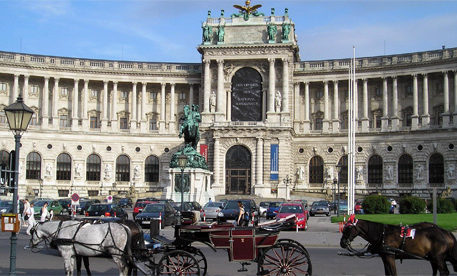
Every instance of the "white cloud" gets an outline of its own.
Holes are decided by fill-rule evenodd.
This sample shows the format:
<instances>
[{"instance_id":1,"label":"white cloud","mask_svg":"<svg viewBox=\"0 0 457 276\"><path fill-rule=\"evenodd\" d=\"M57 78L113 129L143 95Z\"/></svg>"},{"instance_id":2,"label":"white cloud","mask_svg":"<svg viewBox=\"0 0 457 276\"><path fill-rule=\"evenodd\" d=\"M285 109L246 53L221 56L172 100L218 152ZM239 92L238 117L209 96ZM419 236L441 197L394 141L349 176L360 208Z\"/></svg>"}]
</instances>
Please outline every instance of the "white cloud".
<instances>
[{"instance_id":1,"label":"white cloud","mask_svg":"<svg viewBox=\"0 0 457 276\"><path fill-rule=\"evenodd\" d=\"M32 1L24 1L24 6L40 15L43 18L54 16L61 16L66 14L69 10L71 6L70 0L34 0Z\"/></svg>"}]
</instances>

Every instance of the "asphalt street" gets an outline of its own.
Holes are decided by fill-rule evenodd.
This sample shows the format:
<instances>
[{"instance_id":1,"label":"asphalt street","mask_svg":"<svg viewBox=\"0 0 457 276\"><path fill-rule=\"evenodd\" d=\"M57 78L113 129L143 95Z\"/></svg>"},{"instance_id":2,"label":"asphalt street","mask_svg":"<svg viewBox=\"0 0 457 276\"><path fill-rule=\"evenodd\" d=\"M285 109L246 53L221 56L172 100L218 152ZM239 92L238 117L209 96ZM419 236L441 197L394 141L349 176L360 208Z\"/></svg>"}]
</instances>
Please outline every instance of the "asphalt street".
<instances>
[{"instance_id":1,"label":"asphalt street","mask_svg":"<svg viewBox=\"0 0 457 276\"><path fill-rule=\"evenodd\" d=\"M313 275L383 275L383 267L380 258L363 259L338 255L338 252L344 251L338 247L340 236L337 225L331 224L329 217L311 217L308 231L285 231L281 232L280 238L289 238L300 242L308 249L311 258ZM45 249L37 253L23 248L28 244L29 236L25 235L25 227L18 236L17 257L17 275L64 275L63 260L55 249ZM242 276L255 275L257 267L256 262L248 266L248 272L237 272L242 267L236 262L229 262L227 252L223 250L213 251L205 245L197 245L204 253L208 262L208 275L213 276L238 275ZM400 275L431 275L432 271L428 261L406 260L401 264L397 260L397 268ZM90 259L92 275L118 275L117 267L111 259L97 257ZM0 264L0 275L7 275L9 270L9 264L10 246L9 233L0 233ZM172 238L173 230L170 226L161 232L167 237ZM361 245L363 241L356 241L355 243ZM451 265L449 268L452 272Z\"/></svg>"}]
</instances>

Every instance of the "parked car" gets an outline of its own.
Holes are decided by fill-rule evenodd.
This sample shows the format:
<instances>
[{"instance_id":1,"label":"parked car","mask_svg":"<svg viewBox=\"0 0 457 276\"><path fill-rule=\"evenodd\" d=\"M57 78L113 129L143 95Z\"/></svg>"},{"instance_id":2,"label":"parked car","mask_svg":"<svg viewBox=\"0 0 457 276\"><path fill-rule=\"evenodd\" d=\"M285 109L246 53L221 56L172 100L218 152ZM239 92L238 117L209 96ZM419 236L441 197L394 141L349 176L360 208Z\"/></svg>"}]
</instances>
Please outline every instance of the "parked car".
<instances>
[{"instance_id":1,"label":"parked car","mask_svg":"<svg viewBox=\"0 0 457 276\"><path fill-rule=\"evenodd\" d=\"M139 198L135 204L133 211L133 219L140 213L147 204L155 203L157 201L141 200Z\"/></svg>"},{"instance_id":2,"label":"parked car","mask_svg":"<svg viewBox=\"0 0 457 276\"><path fill-rule=\"evenodd\" d=\"M1 214L6 213L12 213L13 205L13 201L11 200L3 200L5 201L0 201L0 212Z\"/></svg>"},{"instance_id":3,"label":"parked car","mask_svg":"<svg viewBox=\"0 0 457 276\"><path fill-rule=\"evenodd\" d=\"M201 216L202 220L204 215L205 215L206 219L211 219L215 220L217 219L217 215L224 207L224 203L222 202L207 202L209 203L205 204L202 210L204 211L202 213L201 211Z\"/></svg>"},{"instance_id":4,"label":"parked car","mask_svg":"<svg viewBox=\"0 0 457 276\"><path fill-rule=\"evenodd\" d=\"M270 202L269 206L266 213L266 219L271 219L275 218L282 202Z\"/></svg>"},{"instance_id":5,"label":"parked car","mask_svg":"<svg viewBox=\"0 0 457 276\"><path fill-rule=\"evenodd\" d=\"M60 199L58 200L63 209L62 210L63 213L66 214L71 215L71 199L67 198L65 199Z\"/></svg>"},{"instance_id":6,"label":"parked car","mask_svg":"<svg viewBox=\"0 0 457 276\"><path fill-rule=\"evenodd\" d=\"M260 202L259 206L259 210L260 216L266 216L266 212L270 204L270 202Z\"/></svg>"},{"instance_id":7,"label":"parked car","mask_svg":"<svg viewBox=\"0 0 457 276\"><path fill-rule=\"evenodd\" d=\"M135 221L142 227L149 227L152 220L157 220L161 219L162 229L166 226L173 225L177 224L179 218L176 212L169 202L160 203L156 202L152 203L146 205L142 212L135 217Z\"/></svg>"},{"instance_id":8,"label":"parked car","mask_svg":"<svg viewBox=\"0 0 457 276\"><path fill-rule=\"evenodd\" d=\"M313 203L309 212L310 212L310 216L314 216L317 214L324 214L327 216L331 215L330 214L329 205L328 201L315 201L317 202L313 202Z\"/></svg>"},{"instance_id":9,"label":"parked car","mask_svg":"<svg viewBox=\"0 0 457 276\"><path fill-rule=\"evenodd\" d=\"M130 207L130 209L133 205L132 199L130 198L121 198L120 200L119 198L118 204L120 207L125 208Z\"/></svg>"},{"instance_id":10,"label":"parked car","mask_svg":"<svg viewBox=\"0 0 457 276\"><path fill-rule=\"evenodd\" d=\"M90 216L111 217L118 217L122 219L127 219L128 217L127 211L126 213L124 209L123 209L118 206L118 205L110 203L97 203L90 205L86 212L85 211L85 216Z\"/></svg>"},{"instance_id":11,"label":"parked car","mask_svg":"<svg viewBox=\"0 0 457 276\"><path fill-rule=\"evenodd\" d=\"M297 219L295 225L293 226L294 230L297 225L299 229L301 229L307 230L307 212L304 208L301 202L293 203L291 203L287 202L280 205L280 207L276 217L277 218L279 219L287 217L291 215L295 215Z\"/></svg>"},{"instance_id":12,"label":"parked car","mask_svg":"<svg viewBox=\"0 0 457 276\"><path fill-rule=\"evenodd\" d=\"M346 201L340 201L339 206L339 213L342 214L347 213L348 211L348 202Z\"/></svg>"},{"instance_id":13,"label":"parked car","mask_svg":"<svg viewBox=\"0 0 457 276\"><path fill-rule=\"evenodd\" d=\"M84 215L85 213L91 205L96 203L100 203L100 201L99 200L85 199L81 199L83 200L79 200L79 205L76 206L76 212L80 214Z\"/></svg>"},{"instance_id":14,"label":"parked car","mask_svg":"<svg viewBox=\"0 0 457 276\"><path fill-rule=\"evenodd\" d=\"M254 200L250 199L244 199L240 200L229 200L223 209L218 213L217 221L220 222L235 221L238 219L239 213L239 209L238 202L241 201L244 207L245 211L246 212L247 212L249 217L249 221L253 220L252 219L252 215L254 214L254 224L258 224L259 220L258 209Z\"/></svg>"},{"instance_id":15,"label":"parked car","mask_svg":"<svg viewBox=\"0 0 457 276\"><path fill-rule=\"evenodd\" d=\"M41 216L41 209L46 202L48 203L48 207L47 207L49 212L53 211L54 214L63 214L63 208L60 204L58 200L41 200L37 201L34 201L34 209L35 217L38 218Z\"/></svg>"},{"instance_id":16,"label":"parked car","mask_svg":"<svg viewBox=\"0 0 457 276\"><path fill-rule=\"evenodd\" d=\"M362 205L362 201L357 201L354 206L354 210L355 214L364 214L364 211Z\"/></svg>"},{"instance_id":17,"label":"parked car","mask_svg":"<svg viewBox=\"0 0 457 276\"><path fill-rule=\"evenodd\" d=\"M300 202L302 204L303 208L305 211L306 217L308 221L309 219L309 215L308 204L307 200L303 200L304 199L300 200L295 200L291 202Z\"/></svg>"}]
</instances>

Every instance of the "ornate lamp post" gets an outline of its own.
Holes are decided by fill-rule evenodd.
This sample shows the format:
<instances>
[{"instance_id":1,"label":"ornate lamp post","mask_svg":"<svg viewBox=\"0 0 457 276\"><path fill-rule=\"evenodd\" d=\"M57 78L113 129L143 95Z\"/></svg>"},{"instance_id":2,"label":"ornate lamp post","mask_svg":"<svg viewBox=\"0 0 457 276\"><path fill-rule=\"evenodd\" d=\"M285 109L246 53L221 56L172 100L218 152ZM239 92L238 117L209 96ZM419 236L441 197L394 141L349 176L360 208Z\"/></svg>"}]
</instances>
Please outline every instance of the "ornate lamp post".
<instances>
[{"instance_id":1,"label":"ornate lamp post","mask_svg":"<svg viewBox=\"0 0 457 276\"><path fill-rule=\"evenodd\" d=\"M342 169L342 165L340 164L339 163L336 167L337 171L337 214L338 218L340 214L340 174Z\"/></svg>"},{"instance_id":2,"label":"ornate lamp post","mask_svg":"<svg viewBox=\"0 0 457 276\"><path fill-rule=\"evenodd\" d=\"M182 219L182 214L184 210L183 201L183 196L185 188L184 185L184 171L187 165L187 161L188 159L187 155L183 154L182 154L178 156L178 165L181 170L180 189L179 189L181 193L181 206L180 223Z\"/></svg>"},{"instance_id":3,"label":"ornate lamp post","mask_svg":"<svg viewBox=\"0 0 457 276\"><path fill-rule=\"evenodd\" d=\"M26 131L34 112L34 111L27 106L23 101L22 95L20 94L15 102L4 109L8 122L10 130L14 133L15 145L15 158L14 162L15 166L14 179L13 186L11 187L13 190L13 214L18 214L18 193L19 159L20 141L22 134ZM12 232L11 237L10 260L10 270L9 275L16 275L16 251L17 237L15 232Z\"/></svg>"}]
</instances>

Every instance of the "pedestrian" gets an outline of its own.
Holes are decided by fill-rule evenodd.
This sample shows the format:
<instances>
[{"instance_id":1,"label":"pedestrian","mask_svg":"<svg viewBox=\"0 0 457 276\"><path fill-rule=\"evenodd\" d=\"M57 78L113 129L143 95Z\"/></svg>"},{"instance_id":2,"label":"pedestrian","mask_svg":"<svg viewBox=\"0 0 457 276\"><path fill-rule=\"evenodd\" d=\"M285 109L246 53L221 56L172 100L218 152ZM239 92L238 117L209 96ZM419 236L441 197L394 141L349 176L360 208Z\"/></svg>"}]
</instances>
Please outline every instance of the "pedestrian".
<instances>
[{"instance_id":1,"label":"pedestrian","mask_svg":"<svg viewBox=\"0 0 457 276\"><path fill-rule=\"evenodd\" d=\"M28 221L29 220L25 219L26 213L30 207L30 203L29 203L28 199L24 199L23 206L22 217L23 223L24 221L24 226L28 226Z\"/></svg>"},{"instance_id":2,"label":"pedestrian","mask_svg":"<svg viewBox=\"0 0 457 276\"><path fill-rule=\"evenodd\" d=\"M35 226L36 222L34 216L34 205L35 204L31 203L28 208L25 215L26 220L28 224L28 226L26 230L26 234L29 235L30 235L30 230Z\"/></svg>"},{"instance_id":3,"label":"pedestrian","mask_svg":"<svg viewBox=\"0 0 457 276\"><path fill-rule=\"evenodd\" d=\"M247 214L244 208L244 206L241 201L238 201L239 211L239 215L237 221L238 226L247 226L247 222L246 218Z\"/></svg>"},{"instance_id":4,"label":"pedestrian","mask_svg":"<svg viewBox=\"0 0 457 276\"><path fill-rule=\"evenodd\" d=\"M46 201L41 209L41 215L40 222L45 222L50 216L50 214L47 207L48 207L48 202L47 203Z\"/></svg>"}]
</instances>

